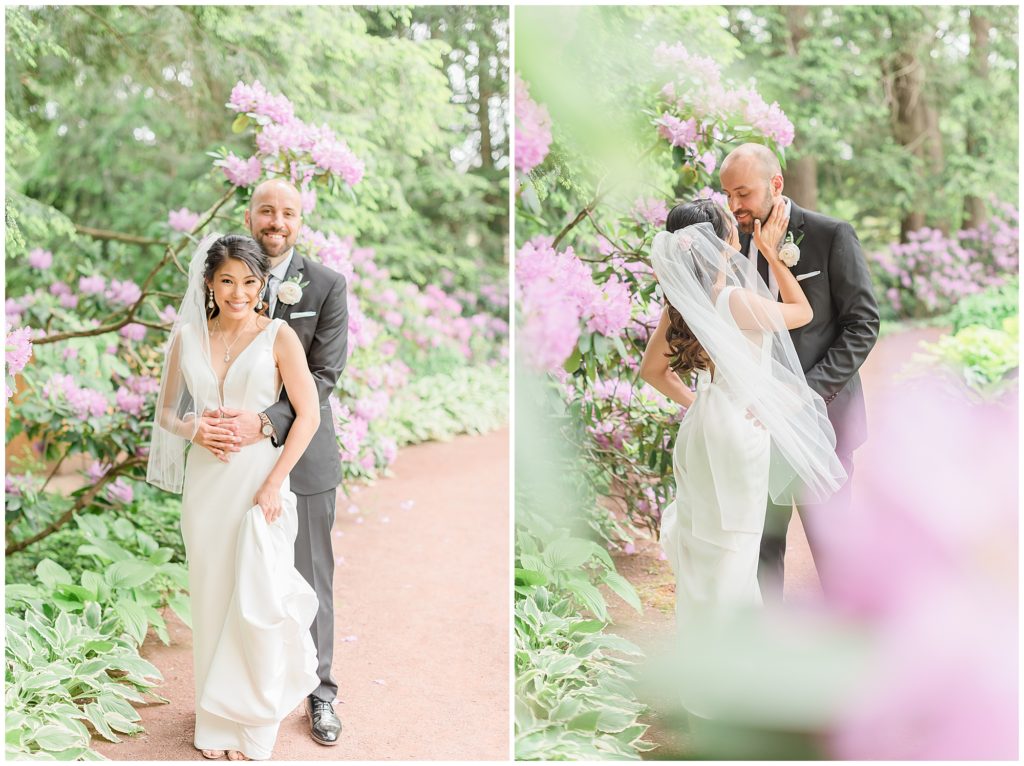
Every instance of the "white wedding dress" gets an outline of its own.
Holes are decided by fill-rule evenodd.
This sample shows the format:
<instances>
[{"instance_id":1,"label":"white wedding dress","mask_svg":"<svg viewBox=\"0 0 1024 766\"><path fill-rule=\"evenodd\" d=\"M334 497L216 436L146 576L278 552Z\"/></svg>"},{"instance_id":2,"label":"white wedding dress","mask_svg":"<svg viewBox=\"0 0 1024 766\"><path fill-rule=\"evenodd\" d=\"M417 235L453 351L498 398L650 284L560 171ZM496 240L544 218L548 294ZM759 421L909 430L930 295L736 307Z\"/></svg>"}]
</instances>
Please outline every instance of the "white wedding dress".
<instances>
[{"instance_id":1,"label":"white wedding dress","mask_svg":"<svg viewBox=\"0 0 1024 766\"><path fill-rule=\"evenodd\" d=\"M747 404L741 400L719 368L713 378L708 371L697 371L697 398L685 414L676 437L672 459L677 497L663 510L660 539L663 550L675 574L677 623L682 630L691 614L762 604L757 575L760 544L769 492L770 435L747 416ZM738 330L747 339L750 356L761 365L770 365L770 339L766 333ZM735 328L728 297L735 287L726 287L715 301L715 311Z\"/></svg>"},{"instance_id":2,"label":"white wedding dress","mask_svg":"<svg viewBox=\"0 0 1024 766\"><path fill-rule=\"evenodd\" d=\"M270 526L252 500L281 453L265 438L232 454L228 463L219 462L208 450L194 446L188 453L183 485L181 526L189 571L193 640L196 715L194 744L198 749L239 750L252 759L270 759L281 720L318 686L316 653L309 630L318 607L315 593L294 567L293 546L297 529L296 503L287 481L282 488L282 515ZM225 407L261 412L278 400L282 385L273 354L273 344L283 320L275 319L238 355L227 370L222 390L193 327L182 327L182 376L197 401L221 401Z\"/></svg>"}]
</instances>

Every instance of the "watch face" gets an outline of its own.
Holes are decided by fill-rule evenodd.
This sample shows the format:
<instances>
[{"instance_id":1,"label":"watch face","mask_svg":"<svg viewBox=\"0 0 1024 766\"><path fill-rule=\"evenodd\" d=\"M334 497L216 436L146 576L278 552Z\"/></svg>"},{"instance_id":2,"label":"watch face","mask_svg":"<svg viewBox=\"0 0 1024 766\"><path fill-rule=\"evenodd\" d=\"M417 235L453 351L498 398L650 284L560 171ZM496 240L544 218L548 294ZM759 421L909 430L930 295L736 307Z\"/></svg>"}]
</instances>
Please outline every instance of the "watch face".
<instances>
[{"instance_id":1,"label":"watch face","mask_svg":"<svg viewBox=\"0 0 1024 766\"><path fill-rule=\"evenodd\" d=\"M262 433L266 436L272 435L273 431L273 426L269 425L264 425L262 429Z\"/></svg>"}]
</instances>

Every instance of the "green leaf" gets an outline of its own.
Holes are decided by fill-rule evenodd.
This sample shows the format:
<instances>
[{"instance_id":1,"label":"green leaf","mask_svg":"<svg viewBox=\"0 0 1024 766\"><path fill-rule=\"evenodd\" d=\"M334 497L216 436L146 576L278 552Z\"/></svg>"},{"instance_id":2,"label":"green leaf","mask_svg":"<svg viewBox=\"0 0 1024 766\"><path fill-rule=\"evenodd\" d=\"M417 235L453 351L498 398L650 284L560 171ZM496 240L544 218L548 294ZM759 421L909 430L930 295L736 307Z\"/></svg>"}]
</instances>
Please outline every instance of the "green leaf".
<instances>
[{"instance_id":1,"label":"green leaf","mask_svg":"<svg viewBox=\"0 0 1024 766\"><path fill-rule=\"evenodd\" d=\"M91 702L85 705L85 710L89 721L100 735L112 742L121 742L107 723L106 719L106 715L102 707L95 702Z\"/></svg>"},{"instance_id":2,"label":"green leaf","mask_svg":"<svg viewBox=\"0 0 1024 766\"><path fill-rule=\"evenodd\" d=\"M537 585L542 585L547 584L548 578L542 573L537 571L517 568L515 570L515 584L528 586Z\"/></svg>"},{"instance_id":3,"label":"green leaf","mask_svg":"<svg viewBox=\"0 0 1024 766\"><path fill-rule=\"evenodd\" d=\"M41 726L33 735L33 739L43 750L52 751L59 751L64 750L80 743L81 736L68 728L53 724Z\"/></svg>"},{"instance_id":4,"label":"green leaf","mask_svg":"<svg viewBox=\"0 0 1024 766\"><path fill-rule=\"evenodd\" d=\"M571 625L569 629L570 634L575 633L589 634L599 632L608 624L600 620L584 620Z\"/></svg>"},{"instance_id":5,"label":"green leaf","mask_svg":"<svg viewBox=\"0 0 1024 766\"><path fill-rule=\"evenodd\" d=\"M114 606L114 612L120 620L123 627L139 646L143 643L148 627L148 621L143 608L131 600L118 601Z\"/></svg>"},{"instance_id":6,"label":"green leaf","mask_svg":"<svg viewBox=\"0 0 1024 766\"><path fill-rule=\"evenodd\" d=\"M598 720L601 712L596 710L592 710L581 714L574 718L567 724L567 728L580 731L588 731L592 732L596 730Z\"/></svg>"},{"instance_id":7,"label":"green leaf","mask_svg":"<svg viewBox=\"0 0 1024 766\"><path fill-rule=\"evenodd\" d=\"M604 598L598 589L588 582L576 581L572 581L565 586L575 596L581 601L583 605L593 613L599 620L608 621L607 607Z\"/></svg>"},{"instance_id":8,"label":"green leaf","mask_svg":"<svg viewBox=\"0 0 1024 766\"><path fill-rule=\"evenodd\" d=\"M578 345L573 348L573 351L563 364L563 367L566 372L571 374L576 372L580 367L581 362L583 358Z\"/></svg>"},{"instance_id":9,"label":"green leaf","mask_svg":"<svg viewBox=\"0 0 1024 766\"><path fill-rule=\"evenodd\" d=\"M105 577L112 587L136 587L149 581L158 571L156 566L146 561L136 559L114 562L107 570Z\"/></svg>"},{"instance_id":10,"label":"green leaf","mask_svg":"<svg viewBox=\"0 0 1024 766\"><path fill-rule=\"evenodd\" d=\"M47 587L52 588L59 584L68 584L72 583L71 575L61 566L50 559L45 559L40 561L35 570L38 577Z\"/></svg>"},{"instance_id":11,"label":"green leaf","mask_svg":"<svg viewBox=\"0 0 1024 766\"><path fill-rule=\"evenodd\" d=\"M174 613L190 628L192 627L191 618L191 603L188 594L178 594L168 599L168 604Z\"/></svg>"},{"instance_id":12,"label":"green leaf","mask_svg":"<svg viewBox=\"0 0 1024 766\"><path fill-rule=\"evenodd\" d=\"M550 542L543 552L543 559L546 565L555 571L565 571L577 569L593 557L596 544L591 541L575 538L564 538Z\"/></svg>"},{"instance_id":13,"label":"green leaf","mask_svg":"<svg viewBox=\"0 0 1024 766\"><path fill-rule=\"evenodd\" d=\"M238 134L244 132L250 123L250 118L244 113L239 113L236 117L232 124L231 129L233 133Z\"/></svg>"},{"instance_id":14,"label":"green leaf","mask_svg":"<svg viewBox=\"0 0 1024 766\"><path fill-rule=\"evenodd\" d=\"M609 571L604 574L603 582L614 592L618 595L637 612L643 614L643 606L635 589L624 577L617 572L613 571Z\"/></svg>"}]
</instances>

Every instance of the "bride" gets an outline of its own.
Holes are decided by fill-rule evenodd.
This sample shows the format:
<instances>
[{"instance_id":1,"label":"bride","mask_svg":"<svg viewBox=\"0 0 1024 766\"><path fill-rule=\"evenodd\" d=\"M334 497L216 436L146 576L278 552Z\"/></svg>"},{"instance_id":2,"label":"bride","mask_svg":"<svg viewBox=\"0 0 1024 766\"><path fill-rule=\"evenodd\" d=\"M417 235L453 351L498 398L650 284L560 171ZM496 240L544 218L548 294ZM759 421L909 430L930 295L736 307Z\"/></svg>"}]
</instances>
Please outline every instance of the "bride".
<instances>
[{"instance_id":1,"label":"bride","mask_svg":"<svg viewBox=\"0 0 1024 766\"><path fill-rule=\"evenodd\" d=\"M659 233L653 242L652 265L667 302L644 354L639 375L686 410L672 453L677 498L662 512L661 543L676 576L676 614L680 629L695 613L762 604L757 575L760 540L769 496L777 503L790 503L797 492L802 500L828 497L841 485L846 475L834 452L835 438L821 398L808 387L788 331L810 322L813 312L796 278L779 259L778 247L788 224L780 202L763 227L755 220L754 241L775 274L782 302L776 302L750 262L738 252L739 238L730 214L708 199L676 206L668 216L667 231ZM696 393L690 390L680 376L692 373L696 376Z\"/></svg>"},{"instance_id":2,"label":"bride","mask_svg":"<svg viewBox=\"0 0 1024 766\"><path fill-rule=\"evenodd\" d=\"M196 713L194 743L205 758L237 760L270 759L280 721L318 685L316 653L308 630L318 608L315 594L293 565L293 545L297 529L296 505L287 477L319 426L318 395L298 337L284 321L264 317L262 296L270 264L258 244L248 237L211 235L203 239L192 259L186 292L169 338L153 430L147 481L170 492L182 492L181 526L189 572L192 623ZM298 416L281 449L264 439L235 453L216 454L201 448L188 449L203 413L227 407L260 411L277 401L283 384Z\"/></svg>"}]
</instances>

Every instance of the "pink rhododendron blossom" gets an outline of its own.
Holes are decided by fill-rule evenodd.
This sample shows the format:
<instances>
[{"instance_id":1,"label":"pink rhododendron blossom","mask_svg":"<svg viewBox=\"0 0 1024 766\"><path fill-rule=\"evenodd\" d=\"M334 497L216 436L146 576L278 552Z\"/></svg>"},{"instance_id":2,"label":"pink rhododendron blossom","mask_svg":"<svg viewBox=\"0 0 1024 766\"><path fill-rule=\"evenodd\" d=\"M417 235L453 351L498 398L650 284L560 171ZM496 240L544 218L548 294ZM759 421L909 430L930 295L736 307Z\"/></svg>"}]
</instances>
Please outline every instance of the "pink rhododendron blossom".
<instances>
[{"instance_id":1,"label":"pink rhododendron blossom","mask_svg":"<svg viewBox=\"0 0 1024 766\"><path fill-rule=\"evenodd\" d=\"M113 303L128 306L137 302L142 294L141 288L136 284L129 280L122 281L116 280L112 280L109 287L104 296Z\"/></svg>"},{"instance_id":2,"label":"pink rhododendron blossom","mask_svg":"<svg viewBox=\"0 0 1024 766\"><path fill-rule=\"evenodd\" d=\"M157 313L162 322L169 324L174 322L178 315L176 309L173 305L168 305Z\"/></svg>"},{"instance_id":3,"label":"pink rhododendron blossom","mask_svg":"<svg viewBox=\"0 0 1024 766\"><path fill-rule=\"evenodd\" d=\"M145 397L137 393L132 392L127 388L121 385L118 389L115 395L115 405L122 411L126 413L137 417L141 415L145 402Z\"/></svg>"},{"instance_id":4,"label":"pink rhododendron blossom","mask_svg":"<svg viewBox=\"0 0 1024 766\"><path fill-rule=\"evenodd\" d=\"M118 334L130 341L142 341L145 337L147 329L144 325L137 323L128 323L119 330Z\"/></svg>"},{"instance_id":5,"label":"pink rhododendron blossom","mask_svg":"<svg viewBox=\"0 0 1024 766\"><path fill-rule=\"evenodd\" d=\"M315 163L320 167L341 177L350 186L354 186L362 179L365 168L364 164L357 158L344 141L331 138L321 140L312 148L311 155Z\"/></svg>"},{"instance_id":6,"label":"pink rhododendron blossom","mask_svg":"<svg viewBox=\"0 0 1024 766\"><path fill-rule=\"evenodd\" d=\"M1016 760L1018 736L1017 515L1017 461L1016 402L975 403L938 381L926 379L882 388L873 398L874 433L858 458L852 511L831 518L817 528L824 547L820 566L831 606L869 631L874 650L871 665L838 717L830 742L837 758L857 760Z\"/></svg>"},{"instance_id":7,"label":"pink rhododendron blossom","mask_svg":"<svg viewBox=\"0 0 1024 766\"><path fill-rule=\"evenodd\" d=\"M170 211L168 215L168 225L173 230L187 233L192 231L200 219L200 214L183 207L176 211Z\"/></svg>"},{"instance_id":8,"label":"pink rhododendron blossom","mask_svg":"<svg viewBox=\"0 0 1024 766\"><path fill-rule=\"evenodd\" d=\"M717 159L715 154L709 151L704 153L700 158L700 161L708 174L713 173L717 165Z\"/></svg>"},{"instance_id":9,"label":"pink rhododendron blossom","mask_svg":"<svg viewBox=\"0 0 1024 766\"><path fill-rule=\"evenodd\" d=\"M664 226L669 212L666 202L662 199L656 198L638 198L634 203L632 214L635 219L642 223L645 222L656 228L660 228Z\"/></svg>"},{"instance_id":10,"label":"pink rhododendron blossom","mask_svg":"<svg viewBox=\"0 0 1024 766\"><path fill-rule=\"evenodd\" d=\"M62 281L56 281L50 285L49 291L51 295L58 296L71 294L71 287Z\"/></svg>"},{"instance_id":11,"label":"pink rhododendron blossom","mask_svg":"<svg viewBox=\"0 0 1024 766\"><path fill-rule=\"evenodd\" d=\"M32 328L24 327L7 332L5 348L6 374L10 376L16 375L22 371L31 357L32 353Z\"/></svg>"},{"instance_id":12,"label":"pink rhododendron blossom","mask_svg":"<svg viewBox=\"0 0 1024 766\"><path fill-rule=\"evenodd\" d=\"M654 123L658 126L658 134L670 142L673 147L692 147L697 138L697 125L694 119L681 120L666 112Z\"/></svg>"},{"instance_id":13,"label":"pink rhododendron blossom","mask_svg":"<svg viewBox=\"0 0 1024 766\"><path fill-rule=\"evenodd\" d=\"M61 307L68 309L72 309L77 308L79 301L78 296L73 294L65 294L58 297L58 302Z\"/></svg>"},{"instance_id":14,"label":"pink rhododendron blossom","mask_svg":"<svg viewBox=\"0 0 1024 766\"><path fill-rule=\"evenodd\" d=\"M29 265L34 269L42 271L50 268L53 260L53 255L50 251L44 250L40 248L36 248L29 252L27 259Z\"/></svg>"},{"instance_id":15,"label":"pink rhododendron blossom","mask_svg":"<svg viewBox=\"0 0 1024 766\"><path fill-rule=\"evenodd\" d=\"M84 276L79 278L78 286L79 292L88 295L93 295L102 294L106 288L106 281L102 276L96 275L89 277Z\"/></svg>"},{"instance_id":16,"label":"pink rhododendron blossom","mask_svg":"<svg viewBox=\"0 0 1024 766\"><path fill-rule=\"evenodd\" d=\"M631 305L631 295L627 284L621 281L618 276L613 275L595 293L587 308L588 315L587 328L607 336L618 336L630 321Z\"/></svg>"},{"instance_id":17,"label":"pink rhododendron blossom","mask_svg":"<svg viewBox=\"0 0 1024 766\"><path fill-rule=\"evenodd\" d=\"M263 172L262 165L258 157L251 157L246 161L231 153L225 158L214 163L220 166L229 182L239 187L247 187L259 181Z\"/></svg>"},{"instance_id":18,"label":"pink rhododendron blossom","mask_svg":"<svg viewBox=\"0 0 1024 766\"><path fill-rule=\"evenodd\" d=\"M721 79L721 69L713 59L690 54L681 42L670 46L665 43L660 43L655 49L653 54L655 66L670 68L693 81L702 85L709 89L719 86Z\"/></svg>"},{"instance_id":19,"label":"pink rhododendron blossom","mask_svg":"<svg viewBox=\"0 0 1024 766\"><path fill-rule=\"evenodd\" d=\"M127 505L133 501L134 495L132 487L123 478L119 477L105 487L107 497L114 502Z\"/></svg>"},{"instance_id":20,"label":"pink rhododendron blossom","mask_svg":"<svg viewBox=\"0 0 1024 766\"><path fill-rule=\"evenodd\" d=\"M548 153L552 142L551 119L546 107L539 105L530 99L527 84L516 74L515 97L515 133L514 138L515 162L517 168L524 173L528 173L543 162Z\"/></svg>"},{"instance_id":21,"label":"pink rhododendron blossom","mask_svg":"<svg viewBox=\"0 0 1024 766\"><path fill-rule=\"evenodd\" d=\"M247 85L240 81L233 88L226 106L236 112L253 114L265 116L278 123L286 123L294 118L294 108L290 101L282 95L271 94L257 79L251 85Z\"/></svg>"}]
</instances>

